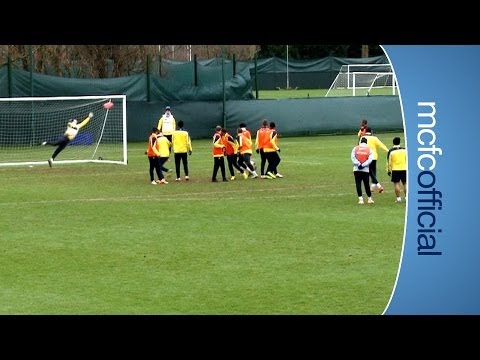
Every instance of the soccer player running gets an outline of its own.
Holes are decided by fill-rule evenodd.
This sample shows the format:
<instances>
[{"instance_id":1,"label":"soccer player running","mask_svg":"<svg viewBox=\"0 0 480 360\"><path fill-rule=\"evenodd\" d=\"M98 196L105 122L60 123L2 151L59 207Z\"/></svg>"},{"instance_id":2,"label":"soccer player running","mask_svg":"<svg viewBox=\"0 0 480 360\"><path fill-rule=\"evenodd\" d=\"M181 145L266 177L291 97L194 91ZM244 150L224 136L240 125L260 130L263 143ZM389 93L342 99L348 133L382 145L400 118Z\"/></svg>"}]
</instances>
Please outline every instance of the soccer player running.
<instances>
[{"instance_id":1,"label":"soccer player running","mask_svg":"<svg viewBox=\"0 0 480 360\"><path fill-rule=\"evenodd\" d=\"M278 172L277 169L278 166L281 161L280 154L279 156L280 149L278 145L279 141L278 140L278 133L276 130L276 126L275 122L271 122L269 125L270 129L270 141L275 143L277 150L273 153L275 154L271 154L271 158L273 161L273 166L271 172L272 173L274 174L276 178L283 178L283 175Z\"/></svg>"},{"instance_id":2,"label":"soccer player running","mask_svg":"<svg viewBox=\"0 0 480 360\"><path fill-rule=\"evenodd\" d=\"M281 175L277 177L277 167L280 161L280 158L278 154L280 150L278 146L277 137L278 134L275 130L275 122L270 123L269 141L264 147L264 152L268 162L266 173L266 179L274 179L278 177L284 177Z\"/></svg>"},{"instance_id":3,"label":"soccer player running","mask_svg":"<svg viewBox=\"0 0 480 360\"><path fill-rule=\"evenodd\" d=\"M249 131L248 135L241 127L237 129L237 137L236 139L238 143L238 152L239 156L238 165L246 171L243 173L244 179L248 179L248 175L247 170L251 174L251 178L257 178L258 176L251 162L252 148L252 143Z\"/></svg>"},{"instance_id":4,"label":"soccer player running","mask_svg":"<svg viewBox=\"0 0 480 360\"><path fill-rule=\"evenodd\" d=\"M82 122L78 123L77 119L72 119L67 123L67 127L62 137L58 141L54 142L44 141L41 145L47 145L57 146L48 162L49 166L52 167L53 162L60 152L64 150L69 143L74 140L78 133L80 129L87 125L89 121L93 118L93 114L91 111L89 114Z\"/></svg>"},{"instance_id":5,"label":"soccer player running","mask_svg":"<svg viewBox=\"0 0 480 360\"><path fill-rule=\"evenodd\" d=\"M388 149L381 140L379 140L377 136L374 136L370 127L367 127L365 135L361 136L367 138L368 146L372 149L373 153L373 158L372 162L369 167L369 171L372 182L371 187L371 191L374 191L376 187L381 194L384 190L384 189L378 180L376 175L377 173L378 147L388 153Z\"/></svg>"},{"instance_id":6,"label":"soccer player running","mask_svg":"<svg viewBox=\"0 0 480 360\"><path fill-rule=\"evenodd\" d=\"M184 128L184 123L181 119L178 123L178 129L173 132L172 137L172 146L174 154L174 158L176 171L176 181L181 181L180 172L180 166L182 162L185 176L185 180L189 180L188 158L187 154L190 155L192 154L192 148L191 139L188 132Z\"/></svg>"},{"instance_id":7,"label":"soccer player running","mask_svg":"<svg viewBox=\"0 0 480 360\"><path fill-rule=\"evenodd\" d=\"M238 157L237 153L238 151L238 143L234 137L230 134L229 134L225 128L222 128L221 132L222 136L222 140L225 147L225 153L227 160L228 169L231 175L231 181L235 180L234 167L243 175L245 171L239 166L237 161ZM247 176L248 178L248 173Z\"/></svg>"},{"instance_id":8,"label":"soccer player running","mask_svg":"<svg viewBox=\"0 0 480 360\"><path fill-rule=\"evenodd\" d=\"M401 203L401 184L403 184L403 190L406 202L407 188L407 167L406 162L407 158L406 149L400 145L401 140L398 136L393 139L393 147L388 151L387 158L387 170L388 176L391 176L391 180L394 184L394 188L396 197L396 203Z\"/></svg>"},{"instance_id":9,"label":"soccer player running","mask_svg":"<svg viewBox=\"0 0 480 360\"><path fill-rule=\"evenodd\" d=\"M367 144L367 137L362 137L359 145L355 146L352 150L351 155L351 160L353 163L353 171L356 187L358 198L358 204L364 204L362 189L362 183L363 183L368 200L368 204L373 204L372 193L369 184L369 167L373 160L373 151Z\"/></svg>"},{"instance_id":10,"label":"soccer player running","mask_svg":"<svg viewBox=\"0 0 480 360\"><path fill-rule=\"evenodd\" d=\"M242 122L242 123L239 124L239 126L242 130L243 134L251 141L251 132L246 128L246 124Z\"/></svg>"},{"instance_id":11,"label":"soccer player running","mask_svg":"<svg viewBox=\"0 0 480 360\"><path fill-rule=\"evenodd\" d=\"M260 167L260 171L261 173L259 177L263 179L267 177L265 174L265 167L267 158L264 152L264 147L267 146L270 141L270 130L268 121L265 118L262 122L261 127L257 130L255 142L256 153L260 155L261 162Z\"/></svg>"},{"instance_id":12,"label":"soccer player running","mask_svg":"<svg viewBox=\"0 0 480 360\"><path fill-rule=\"evenodd\" d=\"M164 171L169 172L169 170L164 167L164 165L169 159L170 153L170 149L172 145L171 143L166 136L165 137L161 131L157 135L157 144L159 152L159 159L161 170Z\"/></svg>"}]
</instances>

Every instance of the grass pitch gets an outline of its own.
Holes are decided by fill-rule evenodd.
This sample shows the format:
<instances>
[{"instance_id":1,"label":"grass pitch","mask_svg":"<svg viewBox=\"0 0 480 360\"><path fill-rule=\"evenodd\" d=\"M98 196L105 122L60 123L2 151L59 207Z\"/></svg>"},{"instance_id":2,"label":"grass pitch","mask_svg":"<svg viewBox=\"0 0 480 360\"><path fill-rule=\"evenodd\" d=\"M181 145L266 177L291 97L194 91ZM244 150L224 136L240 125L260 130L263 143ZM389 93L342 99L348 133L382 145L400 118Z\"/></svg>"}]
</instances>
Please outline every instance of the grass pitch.
<instances>
[{"instance_id":1,"label":"grass pitch","mask_svg":"<svg viewBox=\"0 0 480 360\"><path fill-rule=\"evenodd\" d=\"M258 99L267 99L312 98L325 97L329 89L280 89L278 90L258 90ZM353 96L353 89L336 89L329 92L329 97ZM392 95L392 89L387 87L385 88L372 88L368 94L369 96L386 95ZM366 96L369 89L356 89L356 96ZM256 93L254 90L254 94L256 97ZM398 95L398 90L395 94Z\"/></svg>"},{"instance_id":2,"label":"grass pitch","mask_svg":"<svg viewBox=\"0 0 480 360\"><path fill-rule=\"evenodd\" d=\"M310 314L381 314L387 305L394 286L401 253L405 218L405 205L394 203L393 185L384 171L386 154L381 152L378 166L379 178L386 190L381 194L374 194L375 205L358 205L350 158L351 149L356 143L356 135L280 138L282 161L278 170L286 177L273 180L253 179L214 183L210 182L213 165L210 140L193 140L193 154L189 158L191 181L175 181L175 175L168 175L169 185L150 185L144 143L129 143L128 148L129 165L93 164L70 164L0 167L1 252L0 313L5 314ZM404 137L399 133L378 134L386 145L395 136ZM260 156L253 154L259 171ZM166 166L173 167L173 158Z\"/></svg>"}]
</instances>

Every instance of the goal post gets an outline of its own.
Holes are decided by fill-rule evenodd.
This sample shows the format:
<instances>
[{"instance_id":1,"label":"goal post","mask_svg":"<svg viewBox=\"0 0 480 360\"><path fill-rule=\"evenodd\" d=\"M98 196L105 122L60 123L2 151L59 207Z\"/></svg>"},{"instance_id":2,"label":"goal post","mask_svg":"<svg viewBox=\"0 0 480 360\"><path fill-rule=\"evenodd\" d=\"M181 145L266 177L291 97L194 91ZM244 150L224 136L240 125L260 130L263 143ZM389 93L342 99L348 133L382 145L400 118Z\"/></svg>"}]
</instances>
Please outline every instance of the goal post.
<instances>
[{"instance_id":1,"label":"goal post","mask_svg":"<svg viewBox=\"0 0 480 360\"><path fill-rule=\"evenodd\" d=\"M93 118L80 130L77 135L55 159L55 164L78 163L100 163L127 164L126 95L110 95L106 96L25 97L17 98L0 98L0 166L47 164L54 150L56 141L62 137L70 120L77 119L78 124L87 117L90 112L94 114ZM111 109L107 109L102 105L111 100L114 105Z\"/></svg>"},{"instance_id":2,"label":"goal post","mask_svg":"<svg viewBox=\"0 0 480 360\"><path fill-rule=\"evenodd\" d=\"M386 95L394 95L398 94L397 84L396 79L390 64L351 64L347 65L342 65L339 72L327 92L325 96L341 96Z\"/></svg>"}]
</instances>

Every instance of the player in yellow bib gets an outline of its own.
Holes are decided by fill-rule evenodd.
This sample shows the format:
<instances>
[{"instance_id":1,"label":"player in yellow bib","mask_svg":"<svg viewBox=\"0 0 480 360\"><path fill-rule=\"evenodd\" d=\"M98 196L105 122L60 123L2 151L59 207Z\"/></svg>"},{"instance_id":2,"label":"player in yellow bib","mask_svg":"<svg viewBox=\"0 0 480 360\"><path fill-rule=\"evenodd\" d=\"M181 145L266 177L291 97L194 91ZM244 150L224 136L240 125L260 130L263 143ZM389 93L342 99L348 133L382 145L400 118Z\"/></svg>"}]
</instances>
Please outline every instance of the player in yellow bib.
<instances>
[{"instance_id":1,"label":"player in yellow bib","mask_svg":"<svg viewBox=\"0 0 480 360\"><path fill-rule=\"evenodd\" d=\"M378 137L374 135L370 127L366 127L366 133L360 138L366 138L368 142L368 147L372 148L373 154L373 159L369 167L370 178L372 182L370 186L372 191L374 191L376 187L381 194L384 190L384 189L380 183L377 178L377 167L378 153L378 149L382 149L386 153L388 153L388 148L384 144Z\"/></svg>"},{"instance_id":2,"label":"player in yellow bib","mask_svg":"<svg viewBox=\"0 0 480 360\"><path fill-rule=\"evenodd\" d=\"M176 177L176 181L181 181L180 172L181 163L182 163L185 177L185 180L189 181L188 155L192 155L192 148L191 139L189 133L184 128L184 123L181 119L178 123L178 130L173 132L172 141L172 146L174 154Z\"/></svg>"}]
</instances>

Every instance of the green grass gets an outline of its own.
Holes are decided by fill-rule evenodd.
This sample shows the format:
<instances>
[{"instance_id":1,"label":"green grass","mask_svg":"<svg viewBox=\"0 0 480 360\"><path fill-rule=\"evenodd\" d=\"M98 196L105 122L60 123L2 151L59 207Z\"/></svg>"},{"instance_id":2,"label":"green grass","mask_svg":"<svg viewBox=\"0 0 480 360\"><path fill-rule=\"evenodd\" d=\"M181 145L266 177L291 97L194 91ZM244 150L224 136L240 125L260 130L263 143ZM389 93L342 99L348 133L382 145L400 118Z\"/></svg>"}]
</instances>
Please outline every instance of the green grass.
<instances>
[{"instance_id":1,"label":"green grass","mask_svg":"<svg viewBox=\"0 0 480 360\"><path fill-rule=\"evenodd\" d=\"M324 97L328 90L329 89L296 89L298 90L292 89L288 90L284 89L278 90L258 90L258 99L278 99L293 98Z\"/></svg>"},{"instance_id":2,"label":"green grass","mask_svg":"<svg viewBox=\"0 0 480 360\"><path fill-rule=\"evenodd\" d=\"M214 183L210 181L213 164L210 140L193 140L194 153L189 157L191 181L171 182L167 185L150 185L144 143L130 143L128 147L129 165L93 164L67 164L0 167L0 210L2 214L0 305L0 314L382 314L393 290L401 253L406 205L394 203L393 186L384 172L385 153L380 154L379 177L387 191L374 195L375 205L358 205L349 153L356 142L356 135L287 138L280 139L282 161L278 169L286 178L271 180L253 179ZM386 144L402 133L378 134ZM259 168L259 155L253 154Z\"/></svg>"},{"instance_id":3,"label":"green grass","mask_svg":"<svg viewBox=\"0 0 480 360\"><path fill-rule=\"evenodd\" d=\"M329 89L282 89L278 90L258 90L258 99L277 99L300 98L312 98L325 97ZM330 91L329 97L336 96L353 96L353 91L344 89L339 89ZM372 89L370 93L371 96L378 95L392 95L392 92L391 88L379 88L375 89ZM357 89L355 96L366 96L367 92L367 89ZM255 97L256 95L254 90Z\"/></svg>"}]
</instances>

